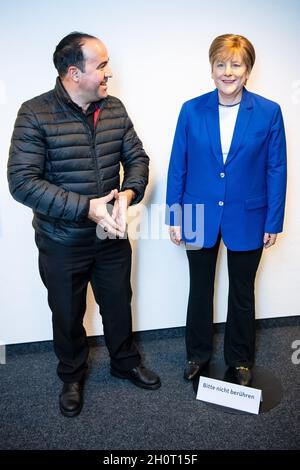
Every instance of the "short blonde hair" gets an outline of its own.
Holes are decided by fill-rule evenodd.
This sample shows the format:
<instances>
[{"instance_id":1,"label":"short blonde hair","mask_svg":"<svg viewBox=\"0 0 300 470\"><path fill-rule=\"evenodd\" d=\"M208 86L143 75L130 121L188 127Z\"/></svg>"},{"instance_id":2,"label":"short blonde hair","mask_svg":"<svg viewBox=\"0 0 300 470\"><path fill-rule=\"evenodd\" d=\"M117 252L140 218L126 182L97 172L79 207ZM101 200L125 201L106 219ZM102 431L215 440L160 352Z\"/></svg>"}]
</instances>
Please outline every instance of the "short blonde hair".
<instances>
[{"instance_id":1,"label":"short blonde hair","mask_svg":"<svg viewBox=\"0 0 300 470\"><path fill-rule=\"evenodd\" d=\"M247 68L247 70L250 74L255 61L255 50L251 42L245 37L240 35L230 34L225 34L219 36L214 39L210 47L209 52L209 60L212 67L216 60L227 60L231 58L235 55L240 55Z\"/></svg>"}]
</instances>

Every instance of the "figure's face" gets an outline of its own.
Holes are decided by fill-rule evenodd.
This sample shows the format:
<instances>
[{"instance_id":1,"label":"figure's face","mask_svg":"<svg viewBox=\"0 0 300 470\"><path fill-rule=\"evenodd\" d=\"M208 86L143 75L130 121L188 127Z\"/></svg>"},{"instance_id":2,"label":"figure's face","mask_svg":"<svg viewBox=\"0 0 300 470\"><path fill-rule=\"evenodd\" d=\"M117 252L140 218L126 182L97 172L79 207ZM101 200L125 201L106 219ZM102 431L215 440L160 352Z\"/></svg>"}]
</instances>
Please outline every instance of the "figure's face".
<instances>
[{"instance_id":1,"label":"figure's face","mask_svg":"<svg viewBox=\"0 0 300 470\"><path fill-rule=\"evenodd\" d=\"M240 55L236 55L231 58L227 60L217 60L213 63L212 72L212 77L218 90L220 95L222 95L227 98L233 97L237 96L241 92L243 87L246 83L249 76L246 65L243 61Z\"/></svg>"},{"instance_id":2,"label":"figure's face","mask_svg":"<svg viewBox=\"0 0 300 470\"><path fill-rule=\"evenodd\" d=\"M83 54L85 58L85 71L83 72L77 69L78 75L78 82L80 95L88 103L94 102L106 97L108 93L107 91L108 87L108 79L112 77L112 73L108 63L109 60L107 51L105 46L99 39L87 39L82 47Z\"/></svg>"}]
</instances>

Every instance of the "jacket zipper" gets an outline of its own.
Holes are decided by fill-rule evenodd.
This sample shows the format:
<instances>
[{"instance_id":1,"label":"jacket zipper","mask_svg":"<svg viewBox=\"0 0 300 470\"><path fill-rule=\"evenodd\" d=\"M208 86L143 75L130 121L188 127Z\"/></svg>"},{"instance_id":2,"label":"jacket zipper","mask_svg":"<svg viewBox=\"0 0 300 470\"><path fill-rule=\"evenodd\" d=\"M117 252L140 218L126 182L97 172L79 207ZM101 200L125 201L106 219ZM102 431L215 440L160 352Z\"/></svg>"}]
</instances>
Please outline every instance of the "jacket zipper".
<instances>
[{"instance_id":1,"label":"jacket zipper","mask_svg":"<svg viewBox=\"0 0 300 470\"><path fill-rule=\"evenodd\" d=\"M92 152L92 156L94 163L94 169L95 169L97 185L98 197L101 197L101 181L99 175L98 169L97 168L97 164L95 146L95 142L96 132L95 133L94 131L94 137L88 124L85 116L83 112L82 111L82 116L81 120L88 131L90 137ZM101 106L100 104L100 112L97 121L96 126L99 120L102 111L104 107L103 105ZM72 114L78 119L78 115L75 111L74 109L71 109ZM97 131L96 130L95 126L95 131Z\"/></svg>"},{"instance_id":2,"label":"jacket zipper","mask_svg":"<svg viewBox=\"0 0 300 470\"><path fill-rule=\"evenodd\" d=\"M97 184L98 197L101 197L101 182L98 171L97 166L96 154L95 147L95 141L96 133L95 131L93 136L85 116L82 111L82 116L81 120L87 129L90 136L92 151L92 158L93 158ZM65 107L64 100L58 90L62 88L65 91L61 83L59 87L56 83L56 86L54 90L57 100L61 103L62 107ZM78 111L77 113L72 105L69 110L78 120ZM96 127L99 120L99 117L104 107L104 103L102 101L102 105L99 106L100 110L95 128L96 132ZM70 97L67 101L72 104Z\"/></svg>"},{"instance_id":3,"label":"jacket zipper","mask_svg":"<svg viewBox=\"0 0 300 470\"><path fill-rule=\"evenodd\" d=\"M97 192L98 197L101 197L101 182L97 166L96 152L95 148L96 128L94 130L94 136L86 120L85 115L83 115L83 122L89 133L90 137L91 144L92 158L93 158L95 171L97 184ZM98 121L99 119L99 115L97 121L96 126L97 126ZM102 110L100 107L100 111Z\"/></svg>"}]
</instances>

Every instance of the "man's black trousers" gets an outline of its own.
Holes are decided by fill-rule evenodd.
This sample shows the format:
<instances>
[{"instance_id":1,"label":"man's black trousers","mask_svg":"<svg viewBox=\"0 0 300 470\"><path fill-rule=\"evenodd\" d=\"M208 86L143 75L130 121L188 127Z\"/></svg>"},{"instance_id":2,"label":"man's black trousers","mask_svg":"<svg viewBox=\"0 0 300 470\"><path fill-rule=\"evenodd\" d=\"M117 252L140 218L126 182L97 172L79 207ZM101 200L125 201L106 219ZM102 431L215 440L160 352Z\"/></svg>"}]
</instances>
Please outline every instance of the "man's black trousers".
<instances>
[{"instance_id":1,"label":"man's black trousers","mask_svg":"<svg viewBox=\"0 0 300 470\"><path fill-rule=\"evenodd\" d=\"M111 365L120 370L128 370L140 364L140 355L133 341L132 332L131 303L132 292L130 283L131 261L131 247L128 239L109 239L101 240L95 237L95 243L81 247L66 246L53 241L47 237L36 234L36 241L39 251L39 267L41 278L48 291L48 301L52 314L54 350L59 360L57 371L62 381L67 382L81 381L87 368L88 348L86 333L83 324L83 319L86 309L86 302L87 286L90 281L95 298L100 308L103 325L105 341L110 355Z\"/></svg>"},{"instance_id":2,"label":"man's black trousers","mask_svg":"<svg viewBox=\"0 0 300 470\"><path fill-rule=\"evenodd\" d=\"M252 367L254 363L255 347L255 307L254 286L256 273L262 254L262 248L246 251L232 251L227 248L227 254L229 281L228 306L224 340L224 354L226 365L234 367L240 366ZM186 329L186 337L187 359L195 361L205 362L211 359L213 343L213 302L216 264L220 241L220 234L217 241L213 248L203 248L199 250L186 250L189 263L190 279L190 285Z\"/></svg>"}]
</instances>

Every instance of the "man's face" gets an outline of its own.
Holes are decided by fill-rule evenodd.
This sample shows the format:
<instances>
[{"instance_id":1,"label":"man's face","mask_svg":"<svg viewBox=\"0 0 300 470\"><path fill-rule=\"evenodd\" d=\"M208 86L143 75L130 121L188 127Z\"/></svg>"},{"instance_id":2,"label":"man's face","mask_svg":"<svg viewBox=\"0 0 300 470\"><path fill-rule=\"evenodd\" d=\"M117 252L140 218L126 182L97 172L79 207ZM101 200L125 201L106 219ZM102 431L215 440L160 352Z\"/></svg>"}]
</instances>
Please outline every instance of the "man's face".
<instances>
[{"instance_id":1,"label":"man's face","mask_svg":"<svg viewBox=\"0 0 300 470\"><path fill-rule=\"evenodd\" d=\"M83 100L88 103L94 102L106 97L108 93L107 92L108 84L107 86L108 78L112 77L112 73L108 63L109 60L107 51L105 46L99 39L87 39L82 47L83 54L85 59L85 72L78 71L79 80L78 81L80 95Z\"/></svg>"}]
</instances>

